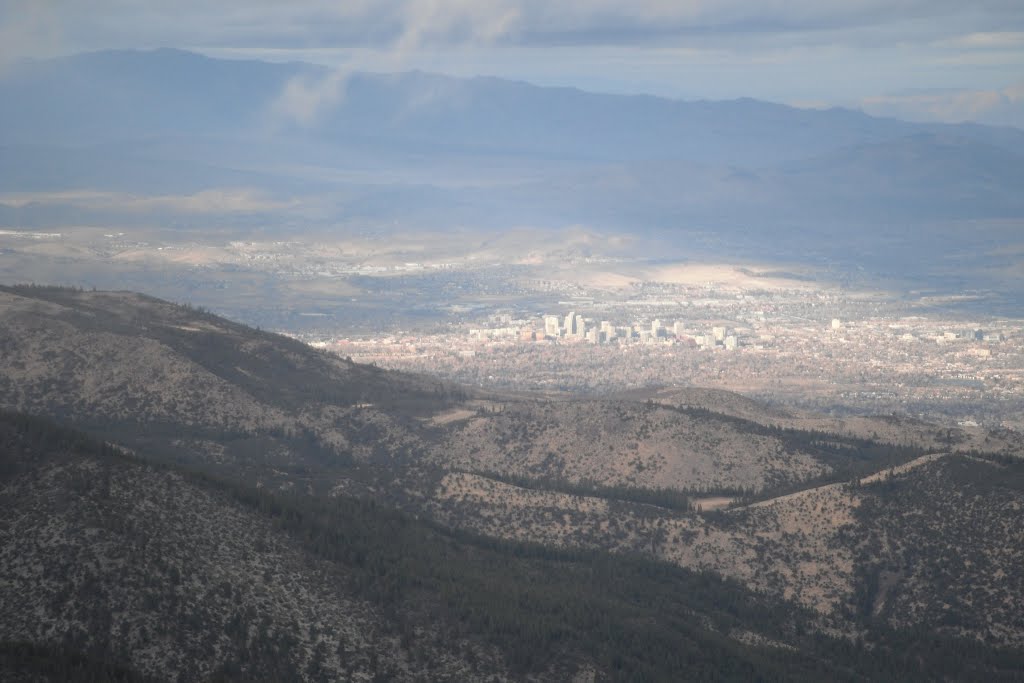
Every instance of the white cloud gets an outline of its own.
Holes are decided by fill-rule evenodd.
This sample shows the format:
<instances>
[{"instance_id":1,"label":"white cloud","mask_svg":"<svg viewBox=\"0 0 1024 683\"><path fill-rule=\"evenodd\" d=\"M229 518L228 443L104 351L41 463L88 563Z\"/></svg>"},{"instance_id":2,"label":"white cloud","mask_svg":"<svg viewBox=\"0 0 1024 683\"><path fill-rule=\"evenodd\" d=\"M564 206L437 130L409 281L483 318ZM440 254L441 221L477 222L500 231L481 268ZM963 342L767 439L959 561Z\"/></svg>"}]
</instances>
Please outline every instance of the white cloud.
<instances>
[{"instance_id":1,"label":"white cloud","mask_svg":"<svg viewBox=\"0 0 1024 683\"><path fill-rule=\"evenodd\" d=\"M294 208L295 200L282 201L269 198L257 190L249 188L219 188L183 195L139 196L116 192L81 190L67 191L15 193L0 194L0 206L20 208L34 204L47 205L57 205L64 204L92 209L126 211L170 210L191 213L246 213Z\"/></svg>"},{"instance_id":2,"label":"white cloud","mask_svg":"<svg viewBox=\"0 0 1024 683\"><path fill-rule=\"evenodd\" d=\"M347 80L351 72L347 69L337 68L323 75L303 74L291 78L285 85L282 91L271 105L271 116L276 120L284 120L304 126L308 126L316 122L318 118L343 101Z\"/></svg>"},{"instance_id":3,"label":"white cloud","mask_svg":"<svg viewBox=\"0 0 1024 683\"><path fill-rule=\"evenodd\" d=\"M988 32L977 32L964 35L959 35L939 43L940 46L961 49L991 49L1024 48L1024 31L992 31Z\"/></svg>"},{"instance_id":4,"label":"white cloud","mask_svg":"<svg viewBox=\"0 0 1024 683\"><path fill-rule=\"evenodd\" d=\"M1024 81L1001 89L985 90L915 91L865 98L861 103L862 108L869 114L921 121L953 122L974 121L1002 125L1011 125L1024 128Z\"/></svg>"},{"instance_id":5,"label":"white cloud","mask_svg":"<svg viewBox=\"0 0 1024 683\"><path fill-rule=\"evenodd\" d=\"M1014 0L824 0L636 0L627 3L617 0L297 0L285 3L268 0L178 0L166 3L131 0L4 0L15 7L12 18L26 13L21 8L48 7L69 41L69 49L192 45L210 47L389 47L401 49L437 45L494 44L596 45L677 44L692 40L726 39L735 35L811 33L878 27L889 41L900 37L886 33L886 27L900 26L905 40L910 30L921 33L913 39L949 40L968 31L978 41L1024 31L1024 3Z\"/></svg>"},{"instance_id":6,"label":"white cloud","mask_svg":"<svg viewBox=\"0 0 1024 683\"><path fill-rule=\"evenodd\" d=\"M54 3L44 0L4 0L0 5L0 73L15 60L40 52L45 53L55 51L60 43L61 23L57 18Z\"/></svg>"},{"instance_id":7,"label":"white cloud","mask_svg":"<svg viewBox=\"0 0 1024 683\"><path fill-rule=\"evenodd\" d=\"M522 18L521 8L506 0L422 0L405 3L399 19L403 31L395 43L396 50L401 53L438 42L460 45L469 44L491 44L513 34Z\"/></svg>"},{"instance_id":8,"label":"white cloud","mask_svg":"<svg viewBox=\"0 0 1024 683\"><path fill-rule=\"evenodd\" d=\"M272 105L272 115L303 125L309 125L343 101L347 79L354 68L367 67L396 71L407 67L408 58L423 48L440 42L446 45L486 46L499 40L514 31L520 16L514 4L505 0L421 0L405 3L400 23L401 31L392 43L376 54L372 65L355 61L342 68L335 68L324 76L301 75L290 79ZM412 106L425 105L442 94L429 90ZM342 12L349 18L353 10L350 5Z\"/></svg>"}]
</instances>

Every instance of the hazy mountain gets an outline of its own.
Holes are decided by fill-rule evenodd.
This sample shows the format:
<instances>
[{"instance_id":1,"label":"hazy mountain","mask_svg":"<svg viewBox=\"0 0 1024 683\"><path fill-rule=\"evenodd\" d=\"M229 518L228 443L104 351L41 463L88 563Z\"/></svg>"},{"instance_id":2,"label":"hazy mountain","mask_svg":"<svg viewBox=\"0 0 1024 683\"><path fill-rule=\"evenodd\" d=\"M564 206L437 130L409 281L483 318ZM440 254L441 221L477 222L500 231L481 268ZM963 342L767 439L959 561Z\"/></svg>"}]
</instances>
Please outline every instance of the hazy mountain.
<instances>
[{"instance_id":1,"label":"hazy mountain","mask_svg":"<svg viewBox=\"0 0 1024 683\"><path fill-rule=\"evenodd\" d=\"M5 143L74 145L91 144L182 134L197 135L225 135L254 126L259 115L287 79L296 73L295 67L253 62L215 60L177 50L159 50L151 52L98 52L46 61L26 61L5 74L0 118L3 122Z\"/></svg>"},{"instance_id":2,"label":"hazy mountain","mask_svg":"<svg viewBox=\"0 0 1024 683\"><path fill-rule=\"evenodd\" d=\"M715 102L597 94L490 78L458 79L418 72L391 74L352 73L337 78L320 66L213 59L171 49L150 52L103 52L17 65L0 77L0 191L86 188L164 194L216 187L254 187L284 196L346 196L317 220L400 221L422 227L588 224L631 231L666 230L677 235L696 225L711 225L740 246L768 244L793 226L818 230L816 247L838 232L853 234L887 221L920 224L934 220L1022 216L1018 178L1024 176L1024 131L975 125L914 124L845 110L803 110L749 99ZM7 215L26 225L52 224L64 215L36 205ZM282 213L264 212L263 224L283 223ZM126 220L109 214L96 215L97 220Z\"/></svg>"},{"instance_id":3,"label":"hazy mountain","mask_svg":"<svg viewBox=\"0 0 1024 683\"><path fill-rule=\"evenodd\" d=\"M709 163L755 166L814 156L839 148L880 142L923 132L942 132L967 139L1024 150L1024 132L973 125L922 125L872 117L848 110L804 110L747 99L728 101L677 101L654 97L594 94L567 88L550 88L492 78L459 79L419 72L392 74L353 73L338 83L336 107L326 106L306 127L275 119L274 105L286 96L285 87L293 78L314 86L331 75L327 69L308 65L213 59L173 49L149 52L109 51L41 62L25 62L3 78L2 142L84 144L172 135L256 135L271 132L310 135L322 142L359 142L388 149L511 154L605 160L684 159Z\"/></svg>"},{"instance_id":4,"label":"hazy mountain","mask_svg":"<svg viewBox=\"0 0 1024 683\"><path fill-rule=\"evenodd\" d=\"M1019 191L1013 187L1020 176L1024 157L1010 148L976 142L964 137L923 133L892 141L848 147L786 167L780 176L790 187L808 192L802 197L782 195L779 204L801 205L825 217L838 204L857 205L863 217L946 220L973 218L1009 218L1024 214L1024 202ZM899 178L899 184L892 184L892 177Z\"/></svg>"}]
</instances>

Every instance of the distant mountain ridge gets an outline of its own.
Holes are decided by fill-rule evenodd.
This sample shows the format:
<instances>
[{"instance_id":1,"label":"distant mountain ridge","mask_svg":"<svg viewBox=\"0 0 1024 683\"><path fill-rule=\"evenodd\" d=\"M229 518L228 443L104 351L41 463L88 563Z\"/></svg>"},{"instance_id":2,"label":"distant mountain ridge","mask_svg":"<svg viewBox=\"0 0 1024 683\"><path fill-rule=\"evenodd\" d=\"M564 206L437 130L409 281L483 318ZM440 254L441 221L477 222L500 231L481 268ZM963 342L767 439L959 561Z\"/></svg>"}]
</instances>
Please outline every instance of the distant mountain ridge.
<instances>
[{"instance_id":1,"label":"distant mountain ridge","mask_svg":"<svg viewBox=\"0 0 1024 683\"><path fill-rule=\"evenodd\" d=\"M462 79L414 71L389 74L353 73L338 82L336 104L328 105L300 132L330 143L378 137L378 144L487 153L496 152L600 160L683 159L705 163L758 166L817 155L833 149L880 142L918 133L946 134L1024 152L1024 131L967 124L913 124L842 109L807 110L750 99L723 101L681 101L649 96L607 95L487 77ZM290 79L299 79L314 89L332 73L326 67L211 58L178 50L104 51L45 61L23 63L1 78L0 144L61 142L78 145L170 134L260 134Z\"/></svg>"},{"instance_id":2,"label":"distant mountain ridge","mask_svg":"<svg viewBox=\"0 0 1024 683\"><path fill-rule=\"evenodd\" d=\"M647 96L608 95L492 78L461 79L425 73L335 73L320 65L217 59L177 50L109 51L20 64L0 75L0 195L85 190L149 196L184 195L227 188L245 188L277 200L283 208L265 206L208 214L219 226L260 226L271 234L295 231L295 209L303 214L298 224L326 232L353 225L432 231L580 225L679 245L696 236L726 259L827 261L886 274L935 277L928 263L950 253L971 253L980 231L995 246L1013 247L1012 234L976 221L1024 221L1024 130L969 124L922 124L873 117L847 109L807 110L753 100L683 101ZM140 221L173 229L196 219L182 210L97 208L62 197L40 195L37 201L12 205L0 201L0 224L44 229L73 222L127 227ZM980 289L1002 288L980 269L966 276Z\"/></svg>"}]
</instances>

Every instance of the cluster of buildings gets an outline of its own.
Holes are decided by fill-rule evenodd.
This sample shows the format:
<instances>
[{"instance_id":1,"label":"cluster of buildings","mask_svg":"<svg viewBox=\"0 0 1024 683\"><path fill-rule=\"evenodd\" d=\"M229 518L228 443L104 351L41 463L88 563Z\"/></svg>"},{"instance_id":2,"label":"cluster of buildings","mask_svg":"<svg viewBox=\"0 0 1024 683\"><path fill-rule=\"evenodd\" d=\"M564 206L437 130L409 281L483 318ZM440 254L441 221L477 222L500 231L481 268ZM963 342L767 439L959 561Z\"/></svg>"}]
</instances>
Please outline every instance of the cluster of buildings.
<instances>
[{"instance_id":1,"label":"cluster of buildings","mask_svg":"<svg viewBox=\"0 0 1024 683\"><path fill-rule=\"evenodd\" d=\"M533 308L506 309L429 334L379 336L330 345L340 354L384 367L439 375L468 385L513 389L601 393L652 385L707 386L737 391L798 409L883 414L895 411L921 417L1024 429L1024 363L1024 329L1020 320L987 318L969 322L960 316L943 317L900 300L851 299L814 292L682 299L687 305L642 299L613 302L551 302L549 310L572 311L555 315ZM699 350L722 349L718 354Z\"/></svg>"},{"instance_id":2,"label":"cluster of buildings","mask_svg":"<svg viewBox=\"0 0 1024 683\"><path fill-rule=\"evenodd\" d=\"M652 343L662 340L691 340L701 348L719 347L731 350L738 348L738 337L726 326L713 326L710 334L690 335L685 332L683 322L677 321L668 326L658 319L653 320L650 325L618 326L607 320L589 322L581 315L572 310L564 318L558 315L544 315L543 320L543 331L537 330L532 326L526 326L520 329L518 336L522 341L555 340L586 342L594 344L619 343Z\"/></svg>"}]
</instances>

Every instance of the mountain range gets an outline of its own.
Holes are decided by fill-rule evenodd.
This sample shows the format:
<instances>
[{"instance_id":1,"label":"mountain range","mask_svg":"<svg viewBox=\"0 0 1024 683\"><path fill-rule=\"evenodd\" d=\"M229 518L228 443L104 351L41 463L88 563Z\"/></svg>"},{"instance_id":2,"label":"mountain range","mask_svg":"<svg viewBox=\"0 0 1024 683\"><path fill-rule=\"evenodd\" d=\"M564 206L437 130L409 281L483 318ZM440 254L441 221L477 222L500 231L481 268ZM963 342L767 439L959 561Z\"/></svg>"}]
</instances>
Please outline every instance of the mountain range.
<instances>
[{"instance_id":1,"label":"mountain range","mask_svg":"<svg viewBox=\"0 0 1024 683\"><path fill-rule=\"evenodd\" d=\"M682 101L646 96L607 95L489 78L460 79L419 72L389 74L333 71L321 66L218 59L167 49L147 52L109 51L13 65L0 78L0 192L113 191L144 195L192 194L213 188L251 188L276 199L303 198L305 225L341 230L347 225L414 225L423 228L589 225L602 230L654 235L678 243L696 230L715 230L726 250L749 255L803 247L803 258L846 258L852 245L861 266L884 260L871 241L887 237L903 256L923 249L926 256L968 250L976 238L1016 243L984 221L1018 221L1024 214L1019 178L1024 177L1024 132L1008 127L909 123L842 109L808 110L752 100ZM27 203L0 204L0 221L8 225L43 226L70 214L66 198L39 196ZM138 221L138 212L104 211L79 206L73 215L111 224ZM253 221L280 225L293 206L278 208L238 208ZM183 215L165 210L148 216L167 225L181 223ZM933 228L953 222L955 230Z\"/></svg>"}]
</instances>

